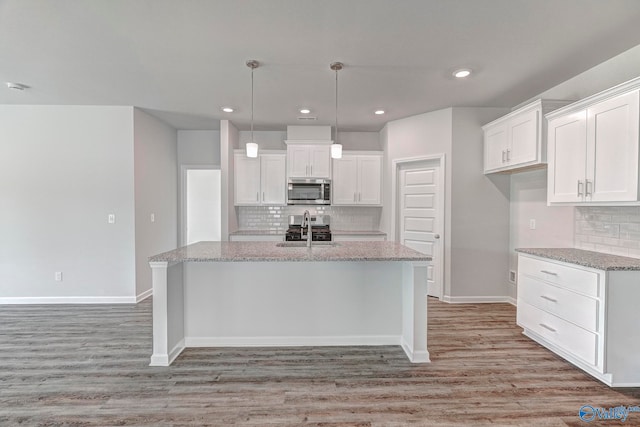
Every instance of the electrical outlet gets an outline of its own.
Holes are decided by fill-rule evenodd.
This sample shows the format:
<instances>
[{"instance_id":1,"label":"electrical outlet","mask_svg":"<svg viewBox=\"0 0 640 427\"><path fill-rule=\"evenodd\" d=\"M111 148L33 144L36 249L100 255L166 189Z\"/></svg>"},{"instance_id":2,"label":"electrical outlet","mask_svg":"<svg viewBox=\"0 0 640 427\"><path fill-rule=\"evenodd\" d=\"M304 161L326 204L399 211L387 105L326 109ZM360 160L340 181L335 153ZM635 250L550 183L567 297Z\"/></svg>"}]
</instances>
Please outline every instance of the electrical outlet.
<instances>
[{"instance_id":1,"label":"electrical outlet","mask_svg":"<svg viewBox=\"0 0 640 427\"><path fill-rule=\"evenodd\" d=\"M535 230L536 228L536 220L534 219L530 219L529 224L529 229L531 230Z\"/></svg>"},{"instance_id":2,"label":"electrical outlet","mask_svg":"<svg viewBox=\"0 0 640 427\"><path fill-rule=\"evenodd\" d=\"M517 280L517 275L516 271L512 270L510 270L509 273L509 280L510 282L515 284Z\"/></svg>"},{"instance_id":3,"label":"electrical outlet","mask_svg":"<svg viewBox=\"0 0 640 427\"><path fill-rule=\"evenodd\" d=\"M115 218L115 214L108 214L108 223L111 224L115 224L116 219Z\"/></svg>"},{"instance_id":4,"label":"electrical outlet","mask_svg":"<svg viewBox=\"0 0 640 427\"><path fill-rule=\"evenodd\" d=\"M150 222L153 223L155 222L155 215L156 214L152 213L150 215Z\"/></svg>"},{"instance_id":5,"label":"electrical outlet","mask_svg":"<svg viewBox=\"0 0 640 427\"><path fill-rule=\"evenodd\" d=\"M60 282L62 281L62 272L55 272L55 276L54 277L55 281Z\"/></svg>"}]
</instances>

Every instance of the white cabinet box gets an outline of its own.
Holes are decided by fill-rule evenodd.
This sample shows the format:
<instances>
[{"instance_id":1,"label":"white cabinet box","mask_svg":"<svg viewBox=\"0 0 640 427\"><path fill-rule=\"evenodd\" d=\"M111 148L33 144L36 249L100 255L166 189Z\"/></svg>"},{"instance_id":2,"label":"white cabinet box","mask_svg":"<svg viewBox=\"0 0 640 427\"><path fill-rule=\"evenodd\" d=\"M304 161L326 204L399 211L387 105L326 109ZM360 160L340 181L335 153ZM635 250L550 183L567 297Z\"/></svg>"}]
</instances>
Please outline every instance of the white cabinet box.
<instances>
[{"instance_id":1,"label":"white cabinet box","mask_svg":"<svg viewBox=\"0 0 640 427\"><path fill-rule=\"evenodd\" d=\"M231 234L228 239L233 242L247 242L264 241L281 242L285 240L284 231L282 235L266 234Z\"/></svg>"},{"instance_id":2,"label":"white cabinet box","mask_svg":"<svg viewBox=\"0 0 640 427\"><path fill-rule=\"evenodd\" d=\"M342 159L333 159L332 202L333 205L360 205L379 206L382 202L381 192L382 184L382 154L343 154Z\"/></svg>"},{"instance_id":3,"label":"white cabinet box","mask_svg":"<svg viewBox=\"0 0 640 427\"><path fill-rule=\"evenodd\" d=\"M298 141L287 140L287 157L288 171L287 176L290 178L310 177L317 178L331 178L331 150L330 146L333 141L312 141L308 140Z\"/></svg>"},{"instance_id":4,"label":"white cabinet box","mask_svg":"<svg viewBox=\"0 0 640 427\"><path fill-rule=\"evenodd\" d=\"M520 253L518 257L518 277L517 322L524 330L524 334L610 386L619 387L640 387L640 331L637 313L637 302L640 297L640 270L623 270L605 271Z\"/></svg>"},{"instance_id":5,"label":"white cabinet box","mask_svg":"<svg viewBox=\"0 0 640 427\"><path fill-rule=\"evenodd\" d=\"M543 166L546 162L546 122L544 118L544 114L567 104L567 101L537 100L483 126L484 136L484 173L504 172Z\"/></svg>"},{"instance_id":6,"label":"white cabinet box","mask_svg":"<svg viewBox=\"0 0 640 427\"><path fill-rule=\"evenodd\" d=\"M588 98L547 115L549 121L548 130L549 158L547 199L549 204L584 205L612 205L639 204L639 129L640 125L639 98L640 78Z\"/></svg>"},{"instance_id":7,"label":"white cabinet box","mask_svg":"<svg viewBox=\"0 0 640 427\"><path fill-rule=\"evenodd\" d=\"M386 241L386 234L374 233L368 233L364 231L362 232L351 232L342 234L339 232L332 232L332 240L336 242L357 241Z\"/></svg>"},{"instance_id":8,"label":"white cabinet box","mask_svg":"<svg viewBox=\"0 0 640 427\"><path fill-rule=\"evenodd\" d=\"M234 157L234 185L235 205L239 206L274 205L286 205L286 155L282 153L260 154L258 158L248 158L243 152L235 152Z\"/></svg>"}]
</instances>

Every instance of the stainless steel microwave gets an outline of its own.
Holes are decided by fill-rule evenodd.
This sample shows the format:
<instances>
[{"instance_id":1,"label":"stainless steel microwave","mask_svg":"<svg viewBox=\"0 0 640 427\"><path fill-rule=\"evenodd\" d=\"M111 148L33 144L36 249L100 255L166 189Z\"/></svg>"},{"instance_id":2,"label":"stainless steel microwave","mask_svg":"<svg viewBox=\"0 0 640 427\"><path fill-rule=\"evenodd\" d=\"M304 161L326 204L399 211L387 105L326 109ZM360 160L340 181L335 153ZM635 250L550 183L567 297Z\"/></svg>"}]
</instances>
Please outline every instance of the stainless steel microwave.
<instances>
[{"instance_id":1,"label":"stainless steel microwave","mask_svg":"<svg viewBox=\"0 0 640 427\"><path fill-rule=\"evenodd\" d=\"M331 205L331 180L327 179L307 178L291 178L288 180L287 201L287 205Z\"/></svg>"}]
</instances>

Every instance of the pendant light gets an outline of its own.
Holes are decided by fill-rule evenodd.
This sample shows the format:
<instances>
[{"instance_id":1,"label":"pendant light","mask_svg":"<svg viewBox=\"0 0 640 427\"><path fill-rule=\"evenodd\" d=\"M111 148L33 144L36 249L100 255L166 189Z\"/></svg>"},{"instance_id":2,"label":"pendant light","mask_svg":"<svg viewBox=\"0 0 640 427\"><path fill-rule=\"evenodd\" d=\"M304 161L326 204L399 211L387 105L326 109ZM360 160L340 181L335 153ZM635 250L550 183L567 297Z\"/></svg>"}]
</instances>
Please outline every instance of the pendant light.
<instances>
[{"instance_id":1,"label":"pendant light","mask_svg":"<svg viewBox=\"0 0 640 427\"><path fill-rule=\"evenodd\" d=\"M337 159L342 158L342 144L339 144L338 139L338 71L342 70L344 65L340 62L334 62L329 65L331 70L335 71L335 137L332 145L331 146L331 157Z\"/></svg>"},{"instance_id":2,"label":"pendant light","mask_svg":"<svg viewBox=\"0 0 640 427\"><path fill-rule=\"evenodd\" d=\"M254 70L259 67L259 62L255 60L249 60L245 63L251 70L251 136L250 141L246 143L246 153L247 157L253 158L257 158L258 154L258 144L254 140L253 124L254 118Z\"/></svg>"}]
</instances>

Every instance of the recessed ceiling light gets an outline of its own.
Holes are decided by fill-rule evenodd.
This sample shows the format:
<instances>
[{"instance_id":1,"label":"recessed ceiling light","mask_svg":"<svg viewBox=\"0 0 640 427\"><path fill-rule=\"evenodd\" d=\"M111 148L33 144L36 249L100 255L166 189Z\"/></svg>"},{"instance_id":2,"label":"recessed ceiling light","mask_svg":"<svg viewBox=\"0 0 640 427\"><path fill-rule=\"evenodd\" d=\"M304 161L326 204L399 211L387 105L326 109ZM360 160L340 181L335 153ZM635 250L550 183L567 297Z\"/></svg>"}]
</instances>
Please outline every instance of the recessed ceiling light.
<instances>
[{"instance_id":1,"label":"recessed ceiling light","mask_svg":"<svg viewBox=\"0 0 640 427\"><path fill-rule=\"evenodd\" d=\"M305 108L299 109L300 113L305 114L309 114L311 111L312 110Z\"/></svg>"},{"instance_id":2,"label":"recessed ceiling light","mask_svg":"<svg viewBox=\"0 0 640 427\"><path fill-rule=\"evenodd\" d=\"M471 70L467 69L460 69L453 72L453 76L454 76L457 78L463 78L467 77L471 74Z\"/></svg>"},{"instance_id":3,"label":"recessed ceiling light","mask_svg":"<svg viewBox=\"0 0 640 427\"><path fill-rule=\"evenodd\" d=\"M234 111L234 109L230 107L222 107L221 109L223 112L230 113Z\"/></svg>"},{"instance_id":4,"label":"recessed ceiling light","mask_svg":"<svg viewBox=\"0 0 640 427\"><path fill-rule=\"evenodd\" d=\"M385 111L383 110L376 110L374 113L374 114L379 115L385 114Z\"/></svg>"},{"instance_id":5,"label":"recessed ceiling light","mask_svg":"<svg viewBox=\"0 0 640 427\"><path fill-rule=\"evenodd\" d=\"M29 88L29 86L20 83L10 82L6 82L6 84L9 89L20 90L22 90L21 91Z\"/></svg>"}]
</instances>

